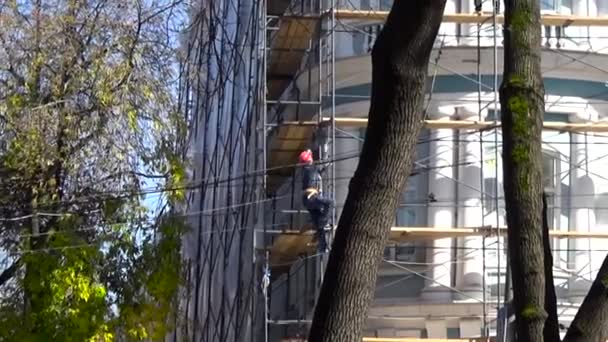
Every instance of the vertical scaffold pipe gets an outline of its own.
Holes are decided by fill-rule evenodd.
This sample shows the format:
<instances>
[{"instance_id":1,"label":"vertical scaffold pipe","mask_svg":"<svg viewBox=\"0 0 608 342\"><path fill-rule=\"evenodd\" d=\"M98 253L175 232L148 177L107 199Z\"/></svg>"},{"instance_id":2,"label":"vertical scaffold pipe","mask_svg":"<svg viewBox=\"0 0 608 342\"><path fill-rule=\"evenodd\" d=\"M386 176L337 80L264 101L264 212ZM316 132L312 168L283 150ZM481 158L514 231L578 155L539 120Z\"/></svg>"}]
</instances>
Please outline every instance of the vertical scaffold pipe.
<instances>
[{"instance_id":1,"label":"vertical scaffold pipe","mask_svg":"<svg viewBox=\"0 0 608 342\"><path fill-rule=\"evenodd\" d=\"M269 253L267 249L265 257L265 264L264 271L262 279L262 288L264 299L264 338L265 342L269 342L269 303L268 290L270 283L270 276L269 257Z\"/></svg>"}]
</instances>

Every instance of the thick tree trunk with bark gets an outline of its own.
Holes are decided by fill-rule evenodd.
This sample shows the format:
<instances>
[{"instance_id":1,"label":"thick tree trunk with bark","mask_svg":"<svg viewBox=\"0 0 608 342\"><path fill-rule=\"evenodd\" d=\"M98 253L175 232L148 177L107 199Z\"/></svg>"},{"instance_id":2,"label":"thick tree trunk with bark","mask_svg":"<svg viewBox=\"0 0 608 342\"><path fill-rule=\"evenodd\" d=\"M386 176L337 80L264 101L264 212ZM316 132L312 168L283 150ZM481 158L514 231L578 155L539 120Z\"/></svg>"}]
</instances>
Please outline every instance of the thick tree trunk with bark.
<instances>
[{"instance_id":1,"label":"thick tree trunk with bark","mask_svg":"<svg viewBox=\"0 0 608 342\"><path fill-rule=\"evenodd\" d=\"M564 338L564 342L605 342L608 338L608 257L606 257L588 293L580 307Z\"/></svg>"},{"instance_id":2,"label":"thick tree trunk with bark","mask_svg":"<svg viewBox=\"0 0 608 342\"><path fill-rule=\"evenodd\" d=\"M557 300L553 275L553 258L551 250L549 232L547 198L545 193L543 193L543 209L542 213L543 217L543 237L545 286L545 309L548 316L544 328L544 342L560 342L559 327L559 322L557 312Z\"/></svg>"},{"instance_id":3,"label":"thick tree trunk with bark","mask_svg":"<svg viewBox=\"0 0 608 342\"><path fill-rule=\"evenodd\" d=\"M372 90L368 126L359 164L349 185L349 191L336 233L310 332L309 341L353 342L360 341L369 305L373 295L377 276L377 271L393 223L399 196L411 170L415 156L416 142L422 127L425 86L430 53L441 22L446 0L411 0L407 1L395 1L383 29L377 39L372 52Z\"/></svg>"},{"instance_id":4,"label":"thick tree trunk with bark","mask_svg":"<svg viewBox=\"0 0 608 342\"><path fill-rule=\"evenodd\" d=\"M509 257L512 269L513 300L516 319L517 341L536 342L543 341L545 321L547 317L545 306L545 291L544 258L542 224L542 195L541 138L544 109L544 88L541 75L541 30L539 0L505 0L505 34L504 73L500 93L503 140L503 163L504 185L507 214Z\"/></svg>"}]
</instances>

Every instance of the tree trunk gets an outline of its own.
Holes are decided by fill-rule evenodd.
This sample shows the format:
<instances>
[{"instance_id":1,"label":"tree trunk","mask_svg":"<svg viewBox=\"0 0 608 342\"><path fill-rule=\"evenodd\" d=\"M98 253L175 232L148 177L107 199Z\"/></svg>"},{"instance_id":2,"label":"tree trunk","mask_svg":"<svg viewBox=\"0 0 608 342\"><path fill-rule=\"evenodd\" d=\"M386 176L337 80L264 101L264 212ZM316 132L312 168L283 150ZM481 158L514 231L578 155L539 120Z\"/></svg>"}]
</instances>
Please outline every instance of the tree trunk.
<instances>
[{"instance_id":1,"label":"tree trunk","mask_svg":"<svg viewBox=\"0 0 608 342\"><path fill-rule=\"evenodd\" d=\"M543 192L543 209L542 213L543 217L543 228L544 263L545 285L545 309L548 315L544 328L544 342L560 342L559 327L559 322L557 312L557 300L554 283L553 272L553 260L550 243L548 217L547 213L548 209L547 205L546 194Z\"/></svg>"},{"instance_id":2,"label":"tree trunk","mask_svg":"<svg viewBox=\"0 0 608 342\"><path fill-rule=\"evenodd\" d=\"M368 126L359 164L349 185L349 191L336 233L310 331L309 341L353 342L361 340L368 308L374 292L378 268L393 223L399 196L413 166L416 142L423 124L424 115L423 106L430 53L441 23L446 0L412 0L408 1L395 1L384 26L377 39L372 52L372 87Z\"/></svg>"},{"instance_id":3,"label":"tree trunk","mask_svg":"<svg viewBox=\"0 0 608 342\"><path fill-rule=\"evenodd\" d=\"M545 285L542 224L542 195L541 138L544 107L544 90L540 66L541 31L540 10L538 0L505 0L505 34L504 74L500 92L503 144L503 163L504 185L507 215L509 257L512 268L513 301L516 318L517 341L536 342L543 341L544 326L547 315L545 308Z\"/></svg>"},{"instance_id":4,"label":"tree trunk","mask_svg":"<svg viewBox=\"0 0 608 342\"><path fill-rule=\"evenodd\" d=\"M604 342L608 337L608 257L606 257L588 293L580 307L564 338L564 342Z\"/></svg>"}]
</instances>

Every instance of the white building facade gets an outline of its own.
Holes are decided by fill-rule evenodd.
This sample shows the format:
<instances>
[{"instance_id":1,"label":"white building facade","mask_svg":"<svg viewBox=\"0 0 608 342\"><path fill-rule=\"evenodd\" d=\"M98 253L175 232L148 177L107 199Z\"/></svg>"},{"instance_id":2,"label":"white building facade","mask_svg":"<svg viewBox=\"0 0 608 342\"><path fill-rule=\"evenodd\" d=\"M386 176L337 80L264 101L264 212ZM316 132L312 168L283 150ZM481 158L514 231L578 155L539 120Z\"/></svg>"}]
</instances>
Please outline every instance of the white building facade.
<instances>
[{"instance_id":1,"label":"white building facade","mask_svg":"<svg viewBox=\"0 0 608 342\"><path fill-rule=\"evenodd\" d=\"M473 337L498 334L497 314L504 306L507 257L505 238L472 236L461 238L446 238L387 246L365 335L377 337L417 337L440 338ZM408 180L395 220L395 226L450 228L505 227L500 130L434 129L425 131L419 139L415 168L418 172ZM495 30L490 22L482 25L446 23L442 25L431 59L428 87L431 96L428 113L431 120L495 121L500 119L500 108L494 88L502 79L502 25ZM550 228L560 231L608 232L608 132L569 132L545 130L543 134L543 165L545 190L548 195ZM542 68L546 95L545 122L597 124L608 121L608 27L565 27L543 26ZM340 20L336 34L335 90L335 117L367 117L371 82L371 61L369 53L380 24ZM604 239L552 239L554 270L560 320L567 328L608 251ZM316 278L308 276L314 272L314 263L305 261L295 265L273 285L271 316L275 319L307 320L311 318ZM338 218L348 190L348 183L357 165L357 158L339 159L360 151L365 131L361 129L340 128L335 138L335 194ZM608 0L540 0L543 13L592 17L608 15ZM391 1L373 0L350 0L343 7L354 9L390 9ZM447 0L446 13L472 13L475 9L473 0ZM304 94L317 91L302 77L293 88ZM306 330L305 326L298 328L284 326L275 333L293 336ZM276 196L291 194L293 183L283 185ZM298 199L293 203L277 203L277 210L298 207ZM287 120L303 113L287 109L283 115ZM492 12L492 2L484 1L482 10Z\"/></svg>"}]
</instances>

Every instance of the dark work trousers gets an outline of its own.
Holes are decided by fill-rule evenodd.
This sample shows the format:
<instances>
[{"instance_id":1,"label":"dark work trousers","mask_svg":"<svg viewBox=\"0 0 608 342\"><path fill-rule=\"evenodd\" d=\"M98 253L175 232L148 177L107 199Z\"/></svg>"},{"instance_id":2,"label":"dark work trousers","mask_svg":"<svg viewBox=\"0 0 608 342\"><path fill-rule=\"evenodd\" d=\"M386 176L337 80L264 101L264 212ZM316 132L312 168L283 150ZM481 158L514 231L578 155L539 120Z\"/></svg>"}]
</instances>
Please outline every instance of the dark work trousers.
<instances>
[{"instance_id":1,"label":"dark work trousers","mask_svg":"<svg viewBox=\"0 0 608 342\"><path fill-rule=\"evenodd\" d=\"M330 213L330 208L333 202L331 199L326 198L321 194L316 194L308 198L306 194L303 195L303 203L310 214L312 222L316 229L318 241L318 250L324 253L327 249L327 242L324 228L327 225Z\"/></svg>"}]
</instances>

